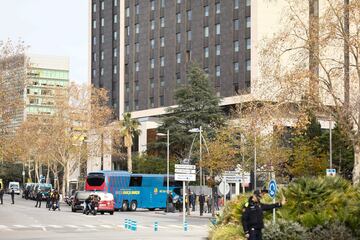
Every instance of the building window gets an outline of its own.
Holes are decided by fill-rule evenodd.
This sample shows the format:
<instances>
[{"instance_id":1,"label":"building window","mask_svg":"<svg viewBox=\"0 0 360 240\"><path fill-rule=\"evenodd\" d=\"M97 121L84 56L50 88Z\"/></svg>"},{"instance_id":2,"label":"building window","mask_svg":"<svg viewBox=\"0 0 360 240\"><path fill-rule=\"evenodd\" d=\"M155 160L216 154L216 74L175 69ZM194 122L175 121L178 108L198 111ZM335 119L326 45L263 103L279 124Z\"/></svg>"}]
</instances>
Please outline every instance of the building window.
<instances>
[{"instance_id":1,"label":"building window","mask_svg":"<svg viewBox=\"0 0 360 240\"><path fill-rule=\"evenodd\" d=\"M96 62L97 60L97 54L95 53L93 53L93 61Z\"/></svg>"},{"instance_id":2,"label":"building window","mask_svg":"<svg viewBox=\"0 0 360 240\"><path fill-rule=\"evenodd\" d=\"M176 34L177 43L180 44L181 40L181 34L179 33Z\"/></svg>"},{"instance_id":3,"label":"building window","mask_svg":"<svg viewBox=\"0 0 360 240\"><path fill-rule=\"evenodd\" d=\"M177 13L176 15L177 23L181 23L181 13Z\"/></svg>"},{"instance_id":4,"label":"building window","mask_svg":"<svg viewBox=\"0 0 360 240\"><path fill-rule=\"evenodd\" d=\"M219 56L221 53L221 49L220 45L216 45L216 56Z\"/></svg>"},{"instance_id":5,"label":"building window","mask_svg":"<svg viewBox=\"0 0 360 240\"><path fill-rule=\"evenodd\" d=\"M135 83L135 90L138 91L140 90L139 82L137 80Z\"/></svg>"},{"instance_id":6,"label":"building window","mask_svg":"<svg viewBox=\"0 0 360 240\"><path fill-rule=\"evenodd\" d=\"M135 110L139 110L138 100L135 100L134 103L135 106ZM140 186L142 185L138 185L136 186Z\"/></svg>"},{"instance_id":7,"label":"building window","mask_svg":"<svg viewBox=\"0 0 360 240\"><path fill-rule=\"evenodd\" d=\"M208 5L204 7L204 16L207 17L209 16L209 6Z\"/></svg>"},{"instance_id":8,"label":"building window","mask_svg":"<svg viewBox=\"0 0 360 240\"><path fill-rule=\"evenodd\" d=\"M128 6L125 11L126 13L126 17L130 17L130 9Z\"/></svg>"},{"instance_id":9,"label":"building window","mask_svg":"<svg viewBox=\"0 0 360 240\"><path fill-rule=\"evenodd\" d=\"M177 84L181 84L181 80L180 73L177 73L176 76L176 82Z\"/></svg>"},{"instance_id":10,"label":"building window","mask_svg":"<svg viewBox=\"0 0 360 240\"><path fill-rule=\"evenodd\" d=\"M101 10L104 10L105 7L104 3L105 5L104 1L101 1Z\"/></svg>"},{"instance_id":11,"label":"building window","mask_svg":"<svg viewBox=\"0 0 360 240\"><path fill-rule=\"evenodd\" d=\"M139 53L140 49L140 45L137 41L137 43L135 43L135 52L138 53Z\"/></svg>"},{"instance_id":12,"label":"building window","mask_svg":"<svg viewBox=\"0 0 360 240\"><path fill-rule=\"evenodd\" d=\"M96 77L96 69L93 69L92 73L93 77Z\"/></svg>"},{"instance_id":13,"label":"building window","mask_svg":"<svg viewBox=\"0 0 360 240\"><path fill-rule=\"evenodd\" d=\"M113 2L114 6L117 6L118 4L118 0L114 0Z\"/></svg>"},{"instance_id":14,"label":"building window","mask_svg":"<svg viewBox=\"0 0 360 240\"><path fill-rule=\"evenodd\" d=\"M104 27L104 18L101 18L101 27Z\"/></svg>"},{"instance_id":15,"label":"building window","mask_svg":"<svg viewBox=\"0 0 360 240\"><path fill-rule=\"evenodd\" d=\"M246 60L246 71L251 71L251 60Z\"/></svg>"},{"instance_id":16,"label":"building window","mask_svg":"<svg viewBox=\"0 0 360 240\"><path fill-rule=\"evenodd\" d=\"M126 47L126 55L129 55L130 51L130 46L128 45L126 45L125 49Z\"/></svg>"},{"instance_id":17,"label":"building window","mask_svg":"<svg viewBox=\"0 0 360 240\"><path fill-rule=\"evenodd\" d=\"M114 40L117 40L118 35L116 30L115 32L114 30L113 35Z\"/></svg>"},{"instance_id":18,"label":"building window","mask_svg":"<svg viewBox=\"0 0 360 240\"><path fill-rule=\"evenodd\" d=\"M130 36L130 27L128 25L125 30L128 36Z\"/></svg>"},{"instance_id":19,"label":"building window","mask_svg":"<svg viewBox=\"0 0 360 240\"><path fill-rule=\"evenodd\" d=\"M237 73L239 72L239 64L240 63L236 62L234 64L234 72Z\"/></svg>"},{"instance_id":20,"label":"building window","mask_svg":"<svg viewBox=\"0 0 360 240\"><path fill-rule=\"evenodd\" d=\"M135 62L135 71L138 72L139 72L139 62Z\"/></svg>"},{"instance_id":21,"label":"building window","mask_svg":"<svg viewBox=\"0 0 360 240\"><path fill-rule=\"evenodd\" d=\"M101 60L104 60L104 51L101 51Z\"/></svg>"},{"instance_id":22,"label":"building window","mask_svg":"<svg viewBox=\"0 0 360 240\"><path fill-rule=\"evenodd\" d=\"M251 49L251 40L252 39L248 38L246 40L246 49L249 50Z\"/></svg>"},{"instance_id":23,"label":"building window","mask_svg":"<svg viewBox=\"0 0 360 240\"><path fill-rule=\"evenodd\" d=\"M113 68L113 74L117 74L117 65L114 65Z\"/></svg>"},{"instance_id":24,"label":"building window","mask_svg":"<svg viewBox=\"0 0 360 240\"><path fill-rule=\"evenodd\" d=\"M239 19L235 19L237 20L234 20L234 30L239 30L240 26L240 22Z\"/></svg>"},{"instance_id":25,"label":"building window","mask_svg":"<svg viewBox=\"0 0 360 240\"><path fill-rule=\"evenodd\" d=\"M204 28L204 37L209 37L209 27L207 26L205 27Z\"/></svg>"},{"instance_id":26,"label":"building window","mask_svg":"<svg viewBox=\"0 0 360 240\"><path fill-rule=\"evenodd\" d=\"M239 0L234 0L234 9L239 9Z\"/></svg>"},{"instance_id":27,"label":"building window","mask_svg":"<svg viewBox=\"0 0 360 240\"><path fill-rule=\"evenodd\" d=\"M192 20L192 11L190 10L188 11L187 12L187 20L190 21Z\"/></svg>"},{"instance_id":28,"label":"building window","mask_svg":"<svg viewBox=\"0 0 360 240\"><path fill-rule=\"evenodd\" d=\"M93 12L95 13L97 9L97 6L95 2L93 5Z\"/></svg>"},{"instance_id":29,"label":"building window","mask_svg":"<svg viewBox=\"0 0 360 240\"><path fill-rule=\"evenodd\" d=\"M246 6L251 6L251 0L246 0Z\"/></svg>"},{"instance_id":30,"label":"building window","mask_svg":"<svg viewBox=\"0 0 360 240\"><path fill-rule=\"evenodd\" d=\"M154 30L155 28L155 20L151 20L151 30Z\"/></svg>"},{"instance_id":31,"label":"building window","mask_svg":"<svg viewBox=\"0 0 360 240\"><path fill-rule=\"evenodd\" d=\"M164 77L162 75L160 78L160 86L162 87L166 86L165 85Z\"/></svg>"},{"instance_id":32,"label":"building window","mask_svg":"<svg viewBox=\"0 0 360 240\"><path fill-rule=\"evenodd\" d=\"M162 17L160 19L160 24L161 28L164 28L165 26L165 19L166 18Z\"/></svg>"},{"instance_id":33,"label":"building window","mask_svg":"<svg viewBox=\"0 0 360 240\"><path fill-rule=\"evenodd\" d=\"M151 70L152 69L154 69L155 65L155 60L154 59L150 59Z\"/></svg>"},{"instance_id":34,"label":"building window","mask_svg":"<svg viewBox=\"0 0 360 240\"><path fill-rule=\"evenodd\" d=\"M161 57L160 58L160 66L163 67L164 67L165 61L165 57L163 56Z\"/></svg>"},{"instance_id":35,"label":"building window","mask_svg":"<svg viewBox=\"0 0 360 240\"><path fill-rule=\"evenodd\" d=\"M177 4L181 4L181 0L177 0Z\"/></svg>"},{"instance_id":36,"label":"building window","mask_svg":"<svg viewBox=\"0 0 360 240\"><path fill-rule=\"evenodd\" d=\"M239 41L234 41L234 52L239 52Z\"/></svg>"},{"instance_id":37,"label":"building window","mask_svg":"<svg viewBox=\"0 0 360 240\"><path fill-rule=\"evenodd\" d=\"M161 0L161 8L165 8L165 0Z\"/></svg>"},{"instance_id":38,"label":"building window","mask_svg":"<svg viewBox=\"0 0 360 240\"><path fill-rule=\"evenodd\" d=\"M117 48L114 48L113 51L113 56L116 57L117 57Z\"/></svg>"},{"instance_id":39,"label":"building window","mask_svg":"<svg viewBox=\"0 0 360 240\"><path fill-rule=\"evenodd\" d=\"M138 34L139 34L140 30L140 28L139 24L135 24L135 33Z\"/></svg>"},{"instance_id":40,"label":"building window","mask_svg":"<svg viewBox=\"0 0 360 240\"><path fill-rule=\"evenodd\" d=\"M129 83L126 83L125 86L127 94L128 93L130 92Z\"/></svg>"},{"instance_id":41,"label":"building window","mask_svg":"<svg viewBox=\"0 0 360 240\"><path fill-rule=\"evenodd\" d=\"M216 35L220 35L220 24L216 24Z\"/></svg>"},{"instance_id":42,"label":"building window","mask_svg":"<svg viewBox=\"0 0 360 240\"><path fill-rule=\"evenodd\" d=\"M152 39L150 41L151 48L154 49L155 45L155 41L156 40Z\"/></svg>"},{"instance_id":43,"label":"building window","mask_svg":"<svg viewBox=\"0 0 360 240\"><path fill-rule=\"evenodd\" d=\"M209 58L209 48L207 47L205 48L204 49L204 56L205 58Z\"/></svg>"},{"instance_id":44,"label":"building window","mask_svg":"<svg viewBox=\"0 0 360 240\"><path fill-rule=\"evenodd\" d=\"M118 15L116 13L113 18L114 23L117 23L118 21Z\"/></svg>"},{"instance_id":45,"label":"building window","mask_svg":"<svg viewBox=\"0 0 360 240\"><path fill-rule=\"evenodd\" d=\"M152 97L149 98L150 107L153 107L151 108L155 107L154 100L154 98Z\"/></svg>"},{"instance_id":46,"label":"building window","mask_svg":"<svg viewBox=\"0 0 360 240\"><path fill-rule=\"evenodd\" d=\"M155 9L155 1L153 0L151 0L151 10L154 11Z\"/></svg>"},{"instance_id":47,"label":"building window","mask_svg":"<svg viewBox=\"0 0 360 240\"><path fill-rule=\"evenodd\" d=\"M105 39L104 38L104 34L102 34L101 37L101 43L104 43Z\"/></svg>"},{"instance_id":48,"label":"building window","mask_svg":"<svg viewBox=\"0 0 360 240\"><path fill-rule=\"evenodd\" d=\"M101 68L100 73L102 77L104 74L104 68Z\"/></svg>"},{"instance_id":49,"label":"building window","mask_svg":"<svg viewBox=\"0 0 360 240\"><path fill-rule=\"evenodd\" d=\"M154 80L152 79L150 79L150 86L152 90L154 87Z\"/></svg>"},{"instance_id":50,"label":"building window","mask_svg":"<svg viewBox=\"0 0 360 240\"><path fill-rule=\"evenodd\" d=\"M95 35L93 38L93 45L96 45L97 39Z\"/></svg>"},{"instance_id":51,"label":"building window","mask_svg":"<svg viewBox=\"0 0 360 240\"><path fill-rule=\"evenodd\" d=\"M135 11L136 15L139 15L140 14L140 10L139 5L140 4L135 5Z\"/></svg>"},{"instance_id":52,"label":"building window","mask_svg":"<svg viewBox=\"0 0 360 240\"><path fill-rule=\"evenodd\" d=\"M164 37L160 37L160 46L163 47L165 46L165 38Z\"/></svg>"},{"instance_id":53,"label":"building window","mask_svg":"<svg viewBox=\"0 0 360 240\"><path fill-rule=\"evenodd\" d=\"M189 31L187 31L187 40L190 41L192 40L192 34L191 30Z\"/></svg>"},{"instance_id":54,"label":"building window","mask_svg":"<svg viewBox=\"0 0 360 240\"><path fill-rule=\"evenodd\" d=\"M216 14L220 14L221 13L220 4L221 3L216 3L215 7L216 9Z\"/></svg>"},{"instance_id":55,"label":"building window","mask_svg":"<svg viewBox=\"0 0 360 240\"><path fill-rule=\"evenodd\" d=\"M96 29L96 20L93 20L93 29Z\"/></svg>"},{"instance_id":56,"label":"building window","mask_svg":"<svg viewBox=\"0 0 360 240\"><path fill-rule=\"evenodd\" d=\"M251 28L251 17L247 17L246 20L246 26L247 28Z\"/></svg>"},{"instance_id":57,"label":"building window","mask_svg":"<svg viewBox=\"0 0 360 240\"><path fill-rule=\"evenodd\" d=\"M180 64L181 62L181 53L177 53L176 55L177 63Z\"/></svg>"},{"instance_id":58,"label":"building window","mask_svg":"<svg viewBox=\"0 0 360 240\"><path fill-rule=\"evenodd\" d=\"M162 96L164 95L160 96L160 106L164 106L164 96Z\"/></svg>"},{"instance_id":59,"label":"building window","mask_svg":"<svg viewBox=\"0 0 360 240\"><path fill-rule=\"evenodd\" d=\"M216 67L216 77L220 77L220 67L218 64Z\"/></svg>"}]
</instances>

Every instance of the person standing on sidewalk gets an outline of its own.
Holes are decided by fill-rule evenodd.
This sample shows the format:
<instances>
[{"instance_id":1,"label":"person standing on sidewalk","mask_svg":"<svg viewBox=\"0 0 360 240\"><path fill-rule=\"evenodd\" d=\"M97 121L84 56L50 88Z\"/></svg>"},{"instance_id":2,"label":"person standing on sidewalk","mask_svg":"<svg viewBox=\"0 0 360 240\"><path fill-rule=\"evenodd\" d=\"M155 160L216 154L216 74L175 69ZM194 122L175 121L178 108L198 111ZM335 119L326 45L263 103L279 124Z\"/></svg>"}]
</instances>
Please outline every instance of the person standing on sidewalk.
<instances>
[{"instance_id":1,"label":"person standing on sidewalk","mask_svg":"<svg viewBox=\"0 0 360 240\"><path fill-rule=\"evenodd\" d=\"M4 190L2 187L0 190L0 196L1 206L3 204L3 200Z\"/></svg>"},{"instance_id":2,"label":"person standing on sidewalk","mask_svg":"<svg viewBox=\"0 0 360 240\"><path fill-rule=\"evenodd\" d=\"M14 204L14 195L15 193L13 187L11 190L11 196L12 204Z\"/></svg>"},{"instance_id":3,"label":"person standing on sidewalk","mask_svg":"<svg viewBox=\"0 0 360 240\"><path fill-rule=\"evenodd\" d=\"M36 203L35 207L41 208L41 203L43 194L42 190L38 192L36 196Z\"/></svg>"},{"instance_id":4,"label":"person standing on sidewalk","mask_svg":"<svg viewBox=\"0 0 360 240\"><path fill-rule=\"evenodd\" d=\"M285 198L283 198L281 203L269 204L262 204L260 201L262 196L259 190L255 190L253 195L249 199L249 200L245 205L242 216L242 223L246 239L253 240L262 240L262 229L264 228L263 217L263 211L269 211L278 208L282 207L286 202Z\"/></svg>"},{"instance_id":5,"label":"person standing on sidewalk","mask_svg":"<svg viewBox=\"0 0 360 240\"><path fill-rule=\"evenodd\" d=\"M200 217L201 215L202 217L204 210L205 196L202 192L201 195L199 197L200 213Z\"/></svg>"}]
</instances>

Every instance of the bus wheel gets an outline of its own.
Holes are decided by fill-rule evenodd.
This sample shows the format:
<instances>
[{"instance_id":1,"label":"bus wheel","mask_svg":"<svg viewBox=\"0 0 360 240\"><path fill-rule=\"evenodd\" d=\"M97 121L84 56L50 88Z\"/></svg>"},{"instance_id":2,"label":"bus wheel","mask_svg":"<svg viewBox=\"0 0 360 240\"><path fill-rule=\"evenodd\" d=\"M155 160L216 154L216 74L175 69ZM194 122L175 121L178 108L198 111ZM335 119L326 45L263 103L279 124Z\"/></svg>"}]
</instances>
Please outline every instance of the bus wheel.
<instances>
[{"instance_id":1,"label":"bus wheel","mask_svg":"<svg viewBox=\"0 0 360 240\"><path fill-rule=\"evenodd\" d=\"M149 211L154 211L156 209L154 208L148 208Z\"/></svg>"},{"instance_id":2,"label":"bus wheel","mask_svg":"<svg viewBox=\"0 0 360 240\"><path fill-rule=\"evenodd\" d=\"M121 209L121 211L127 211L128 209L128 202L127 201L123 201Z\"/></svg>"},{"instance_id":3,"label":"bus wheel","mask_svg":"<svg viewBox=\"0 0 360 240\"><path fill-rule=\"evenodd\" d=\"M137 207L137 202L133 200L130 205L130 210L132 211L136 211Z\"/></svg>"}]
</instances>

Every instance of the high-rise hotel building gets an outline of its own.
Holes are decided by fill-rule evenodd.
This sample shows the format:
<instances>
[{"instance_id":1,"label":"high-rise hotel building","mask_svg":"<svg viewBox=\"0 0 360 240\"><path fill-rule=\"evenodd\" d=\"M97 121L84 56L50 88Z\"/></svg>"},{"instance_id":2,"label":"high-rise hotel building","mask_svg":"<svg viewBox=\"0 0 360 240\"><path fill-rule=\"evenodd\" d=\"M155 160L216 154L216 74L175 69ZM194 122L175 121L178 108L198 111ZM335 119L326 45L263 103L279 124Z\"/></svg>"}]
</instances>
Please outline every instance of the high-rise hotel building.
<instances>
[{"instance_id":1,"label":"high-rise hotel building","mask_svg":"<svg viewBox=\"0 0 360 240\"><path fill-rule=\"evenodd\" d=\"M90 29L89 72L91 83L96 87L102 87L109 90L111 104L115 107L117 115L121 116L123 112L132 112L132 116L140 119L143 127L139 142L140 151L146 149L147 135L147 129L152 128L151 118L165 113L165 108L174 105L174 90L178 87L187 83L186 70L190 63L196 63L209 75L217 95L223 97L223 105L233 104L240 101L245 96L256 95L256 86L261 86L257 82L260 75L258 68L258 52L256 48L259 41L269 33L273 32L278 23L281 9L277 2L258 0L89 0Z\"/></svg>"}]
</instances>

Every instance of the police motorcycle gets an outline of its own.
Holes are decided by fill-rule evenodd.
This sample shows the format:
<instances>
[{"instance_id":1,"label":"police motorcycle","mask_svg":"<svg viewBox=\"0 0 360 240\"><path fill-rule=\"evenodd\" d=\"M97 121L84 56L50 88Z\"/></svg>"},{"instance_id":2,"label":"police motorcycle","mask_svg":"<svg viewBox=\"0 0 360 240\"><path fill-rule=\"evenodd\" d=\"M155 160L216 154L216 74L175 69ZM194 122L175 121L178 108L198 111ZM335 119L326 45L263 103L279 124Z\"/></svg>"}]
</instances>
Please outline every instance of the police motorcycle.
<instances>
[{"instance_id":1,"label":"police motorcycle","mask_svg":"<svg viewBox=\"0 0 360 240\"><path fill-rule=\"evenodd\" d=\"M96 195L90 195L91 199L92 200L88 203L84 202L84 204L85 204L83 213L87 215L90 213L94 215L96 215L98 210L99 204L99 197Z\"/></svg>"}]
</instances>

